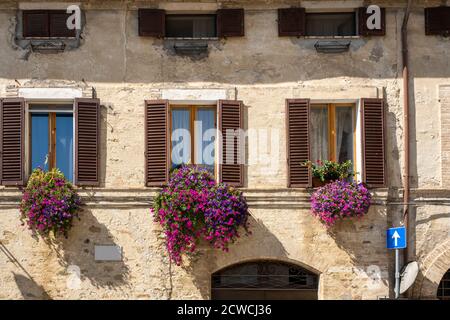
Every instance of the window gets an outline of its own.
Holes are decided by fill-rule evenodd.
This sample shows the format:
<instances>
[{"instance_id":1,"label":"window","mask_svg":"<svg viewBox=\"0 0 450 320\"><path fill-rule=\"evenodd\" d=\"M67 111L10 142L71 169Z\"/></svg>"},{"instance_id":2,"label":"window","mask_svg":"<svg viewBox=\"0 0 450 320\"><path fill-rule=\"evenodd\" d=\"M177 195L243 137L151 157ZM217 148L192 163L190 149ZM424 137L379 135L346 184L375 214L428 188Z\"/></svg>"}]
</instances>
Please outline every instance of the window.
<instances>
[{"instance_id":1,"label":"window","mask_svg":"<svg viewBox=\"0 0 450 320\"><path fill-rule=\"evenodd\" d=\"M355 158L354 153L355 149L354 145L355 141L355 107L350 105L326 104L319 104L315 105L311 105L311 161L324 160L330 160L340 162L350 160L355 164Z\"/></svg>"},{"instance_id":2,"label":"window","mask_svg":"<svg viewBox=\"0 0 450 320\"><path fill-rule=\"evenodd\" d=\"M166 15L166 32L165 30L166 37L173 38L211 38L217 36L216 25L216 15L205 15Z\"/></svg>"},{"instance_id":3,"label":"window","mask_svg":"<svg viewBox=\"0 0 450 320\"><path fill-rule=\"evenodd\" d=\"M50 106L44 105L30 105L29 109L30 115L30 132L29 136L30 146L30 161L31 171L35 168L40 167L46 170L57 168L63 173L68 180L73 181L74 167L74 144L73 125L74 121L73 116L73 105L54 105Z\"/></svg>"},{"instance_id":4,"label":"window","mask_svg":"<svg viewBox=\"0 0 450 320\"><path fill-rule=\"evenodd\" d=\"M76 37L76 30L68 29L66 24L70 14L69 14L62 10L25 10L23 13L23 37L28 38L59 38Z\"/></svg>"},{"instance_id":5,"label":"window","mask_svg":"<svg viewBox=\"0 0 450 320\"><path fill-rule=\"evenodd\" d=\"M355 12L343 12L341 13L306 13L306 36L356 36L356 16Z\"/></svg>"},{"instance_id":6,"label":"window","mask_svg":"<svg viewBox=\"0 0 450 320\"><path fill-rule=\"evenodd\" d=\"M443 300L450 300L450 268L444 275L438 287L437 296L438 299Z\"/></svg>"},{"instance_id":7,"label":"window","mask_svg":"<svg viewBox=\"0 0 450 320\"><path fill-rule=\"evenodd\" d=\"M214 107L196 106L176 106L171 108L171 160L172 168L185 164L191 163L205 166L210 172L214 172L215 154L216 118L216 110Z\"/></svg>"}]
</instances>

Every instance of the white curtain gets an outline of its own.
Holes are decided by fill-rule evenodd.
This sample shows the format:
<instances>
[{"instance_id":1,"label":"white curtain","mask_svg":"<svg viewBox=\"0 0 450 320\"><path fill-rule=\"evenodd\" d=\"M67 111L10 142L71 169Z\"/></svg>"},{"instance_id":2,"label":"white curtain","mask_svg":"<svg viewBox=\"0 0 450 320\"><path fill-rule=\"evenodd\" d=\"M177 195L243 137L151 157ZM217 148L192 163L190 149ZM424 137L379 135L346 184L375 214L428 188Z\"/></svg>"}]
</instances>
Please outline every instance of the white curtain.
<instances>
[{"instance_id":1,"label":"white curtain","mask_svg":"<svg viewBox=\"0 0 450 320\"><path fill-rule=\"evenodd\" d=\"M214 109L208 108L198 108L196 112L195 131L195 143L196 153L195 160L197 164L201 164L205 165L209 169L213 171L214 170L215 150L215 137L216 133L215 128L215 113Z\"/></svg>"},{"instance_id":2,"label":"white curtain","mask_svg":"<svg viewBox=\"0 0 450 320\"><path fill-rule=\"evenodd\" d=\"M325 160L329 158L328 141L328 110L327 106L315 106L311 108L311 159L314 163L318 160Z\"/></svg>"},{"instance_id":3,"label":"white curtain","mask_svg":"<svg viewBox=\"0 0 450 320\"><path fill-rule=\"evenodd\" d=\"M341 162L348 160L354 161L353 156L353 112L352 107L336 107L335 117L336 119L336 161Z\"/></svg>"},{"instance_id":4,"label":"white curtain","mask_svg":"<svg viewBox=\"0 0 450 320\"><path fill-rule=\"evenodd\" d=\"M171 134L172 148L171 153L172 167L176 167L182 164L186 164L190 162L191 148L190 123L190 111L186 109L179 109L177 108L172 110L172 136Z\"/></svg>"}]
</instances>

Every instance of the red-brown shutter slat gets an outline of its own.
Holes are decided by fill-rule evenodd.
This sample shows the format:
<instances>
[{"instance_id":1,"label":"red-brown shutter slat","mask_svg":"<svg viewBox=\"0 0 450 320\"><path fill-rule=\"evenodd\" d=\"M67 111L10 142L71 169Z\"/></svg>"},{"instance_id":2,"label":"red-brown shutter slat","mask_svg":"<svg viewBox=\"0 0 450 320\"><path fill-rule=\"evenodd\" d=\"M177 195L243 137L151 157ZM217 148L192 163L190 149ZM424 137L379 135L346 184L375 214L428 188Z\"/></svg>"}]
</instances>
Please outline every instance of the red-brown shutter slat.
<instances>
[{"instance_id":1,"label":"red-brown shutter slat","mask_svg":"<svg viewBox=\"0 0 450 320\"><path fill-rule=\"evenodd\" d=\"M243 170L244 154L242 137L240 134L243 128L243 105L242 101L230 100L219 100L218 104L219 124L219 130L222 136L221 147L221 158L219 166L219 180L233 186L239 187L243 186ZM227 147L228 140L233 140L234 145ZM230 151L233 150L232 154L227 154L227 148L230 153ZM229 136L233 134L233 139Z\"/></svg>"},{"instance_id":2,"label":"red-brown shutter slat","mask_svg":"<svg viewBox=\"0 0 450 320\"><path fill-rule=\"evenodd\" d=\"M49 20L48 11L40 10L25 10L22 15L23 19L23 37L49 37Z\"/></svg>"},{"instance_id":3,"label":"red-brown shutter slat","mask_svg":"<svg viewBox=\"0 0 450 320\"><path fill-rule=\"evenodd\" d=\"M64 11L50 11L49 14L50 33L50 37L75 37L76 35L76 30L74 29L68 29L67 26L67 21L71 14L69 14Z\"/></svg>"},{"instance_id":4,"label":"red-brown shutter slat","mask_svg":"<svg viewBox=\"0 0 450 320\"><path fill-rule=\"evenodd\" d=\"M20 186L24 185L24 112L25 108L24 100L20 98L6 98L0 100L0 184L10 186Z\"/></svg>"},{"instance_id":5,"label":"red-brown shutter slat","mask_svg":"<svg viewBox=\"0 0 450 320\"><path fill-rule=\"evenodd\" d=\"M75 184L79 186L99 186L99 159L100 141L99 137L100 115L100 101L97 99L76 98L75 101Z\"/></svg>"},{"instance_id":6,"label":"red-brown shutter slat","mask_svg":"<svg viewBox=\"0 0 450 320\"><path fill-rule=\"evenodd\" d=\"M365 98L361 100L362 124L363 152L363 181L370 187L383 187L386 185L385 162L385 147L384 100L382 99L371 99Z\"/></svg>"},{"instance_id":7,"label":"red-brown shutter slat","mask_svg":"<svg viewBox=\"0 0 450 320\"><path fill-rule=\"evenodd\" d=\"M218 9L217 12L217 33L218 37L242 37L245 35L244 24L244 9Z\"/></svg>"},{"instance_id":8,"label":"red-brown shutter slat","mask_svg":"<svg viewBox=\"0 0 450 320\"><path fill-rule=\"evenodd\" d=\"M424 8L425 20L425 35L441 35L448 36L450 33L450 6L441 6L439 7Z\"/></svg>"},{"instance_id":9,"label":"red-brown shutter slat","mask_svg":"<svg viewBox=\"0 0 450 320\"><path fill-rule=\"evenodd\" d=\"M157 9L138 9L138 30L139 36L150 37L159 37L161 38L165 36L165 10Z\"/></svg>"},{"instance_id":10,"label":"red-brown shutter slat","mask_svg":"<svg viewBox=\"0 0 450 320\"><path fill-rule=\"evenodd\" d=\"M169 144L169 112L168 100L149 100L145 102L145 168L146 186L162 186L168 182L169 174Z\"/></svg>"},{"instance_id":11,"label":"red-brown shutter slat","mask_svg":"<svg viewBox=\"0 0 450 320\"><path fill-rule=\"evenodd\" d=\"M309 130L310 108L310 99L288 99L286 102L286 119L287 141L288 180L288 187L310 187L312 184L311 177L311 173L307 166L301 166L305 161L310 160L310 134Z\"/></svg>"},{"instance_id":12,"label":"red-brown shutter slat","mask_svg":"<svg viewBox=\"0 0 450 320\"><path fill-rule=\"evenodd\" d=\"M278 32L279 36L304 36L306 28L305 9L303 8L282 8L278 10Z\"/></svg>"},{"instance_id":13,"label":"red-brown shutter slat","mask_svg":"<svg viewBox=\"0 0 450 320\"><path fill-rule=\"evenodd\" d=\"M384 36L386 31L385 14L385 8L380 8L381 10L381 29L369 29L367 26L367 19L373 14L368 14L367 11L367 7L361 7L359 8L358 9L358 27L359 35L364 36Z\"/></svg>"}]
</instances>

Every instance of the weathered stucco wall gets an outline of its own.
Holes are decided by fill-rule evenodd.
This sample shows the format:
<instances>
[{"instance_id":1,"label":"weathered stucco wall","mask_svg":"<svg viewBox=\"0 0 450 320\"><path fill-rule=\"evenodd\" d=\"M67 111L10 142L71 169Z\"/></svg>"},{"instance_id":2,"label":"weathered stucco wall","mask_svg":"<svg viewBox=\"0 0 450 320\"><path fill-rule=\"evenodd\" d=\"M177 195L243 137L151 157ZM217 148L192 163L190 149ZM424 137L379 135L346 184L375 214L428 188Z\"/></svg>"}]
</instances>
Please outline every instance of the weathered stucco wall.
<instances>
[{"instance_id":1,"label":"weathered stucco wall","mask_svg":"<svg viewBox=\"0 0 450 320\"><path fill-rule=\"evenodd\" d=\"M389 295L393 256L385 250L385 229L397 221L402 182L403 149L400 29L404 2L380 1L387 8L385 37L353 38L349 52L338 54L318 54L313 47L316 40L277 36L277 8L290 3L259 1L232 2L245 8L245 37L211 41L208 58L196 59L174 55L164 40L138 37L136 8L141 4L116 1L82 1L87 19L80 48L55 55L32 53L25 59L22 51L15 47L12 40L17 4L16 0L0 3L0 96L13 95L17 87L43 87L78 86L84 89L93 87L102 104L101 123L101 188L82 191L88 205L66 241L56 247L34 239L19 220L17 190L0 188L0 238L2 250L0 254L0 298L45 298L44 291L50 298L208 298L210 293L210 274L233 263L262 258L290 261L320 273L319 299L373 299ZM245 183L252 213L253 236L241 238L228 254L206 249L188 271L169 265L157 226L152 222L149 210L153 189L144 188L144 100L160 98L164 89L194 89L215 88L226 89L229 96L245 103L245 126L249 129L270 129L280 134L275 155L279 162L271 165L251 164L246 166ZM296 98L357 100L363 97L383 97L387 100L386 151L389 190L377 190L377 203L362 221L346 221L336 226L330 233L310 215L307 194L304 190L286 190L285 99ZM410 19L411 69L415 94L412 98L412 180L414 189L430 191L420 194L421 203L417 209L417 252L419 261L425 261L430 254L449 239L449 210L442 204L447 198L441 165L441 142L449 137L442 135L438 86L450 83L449 40L444 38L424 36L423 9L418 1ZM124 262L94 262L93 244L116 244L123 247ZM69 265L80 266L81 282L79 289L70 289L66 283L71 276ZM337 1L337 5L360 6L363 1ZM374 265L379 267L379 279L368 278ZM441 3L428 1L429 6ZM326 2L315 0L314 5Z\"/></svg>"}]
</instances>

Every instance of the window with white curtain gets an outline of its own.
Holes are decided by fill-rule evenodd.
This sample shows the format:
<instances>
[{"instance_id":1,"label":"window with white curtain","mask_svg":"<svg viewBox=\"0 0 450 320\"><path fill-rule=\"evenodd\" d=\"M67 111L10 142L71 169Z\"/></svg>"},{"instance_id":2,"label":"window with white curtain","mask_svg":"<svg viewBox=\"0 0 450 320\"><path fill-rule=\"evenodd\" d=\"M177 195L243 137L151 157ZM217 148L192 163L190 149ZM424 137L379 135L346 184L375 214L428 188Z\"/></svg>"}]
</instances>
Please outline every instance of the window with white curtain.
<instances>
[{"instance_id":1,"label":"window with white curtain","mask_svg":"<svg viewBox=\"0 0 450 320\"><path fill-rule=\"evenodd\" d=\"M311 159L314 163L319 160L329 160L339 162L350 160L355 164L355 106L351 105L331 104L313 104L311 107L310 142L311 140Z\"/></svg>"},{"instance_id":2,"label":"window with white curtain","mask_svg":"<svg viewBox=\"0 0 450 320\"><path fill-rule=\"evenodd\" d=\"M214 173L215 155L216 127L216 108L207 106L175 106L171 108L171 158L172 168L178 167L184 164L195 164L206 167L210 172Z\"/></svg>"}]
</instances>

